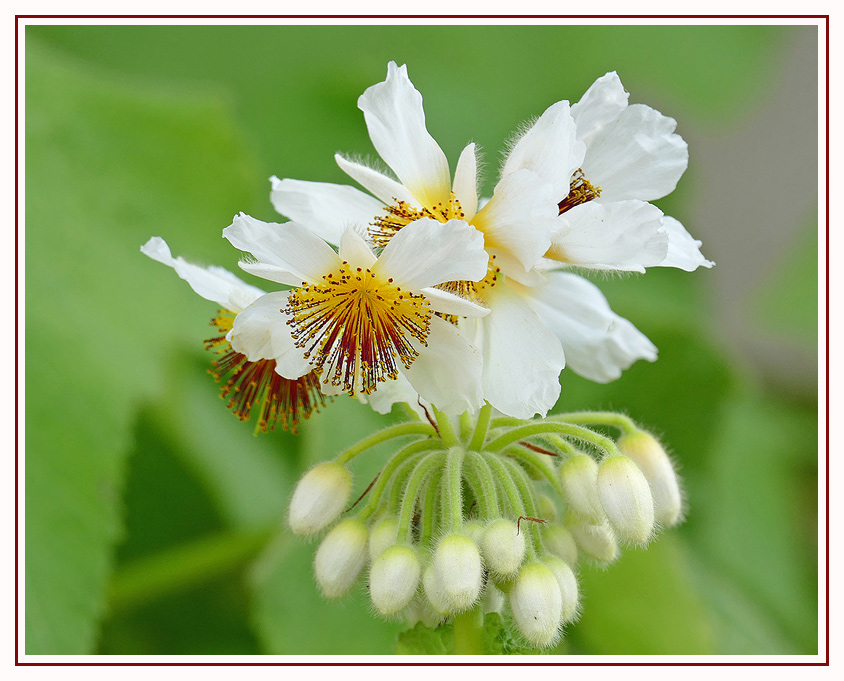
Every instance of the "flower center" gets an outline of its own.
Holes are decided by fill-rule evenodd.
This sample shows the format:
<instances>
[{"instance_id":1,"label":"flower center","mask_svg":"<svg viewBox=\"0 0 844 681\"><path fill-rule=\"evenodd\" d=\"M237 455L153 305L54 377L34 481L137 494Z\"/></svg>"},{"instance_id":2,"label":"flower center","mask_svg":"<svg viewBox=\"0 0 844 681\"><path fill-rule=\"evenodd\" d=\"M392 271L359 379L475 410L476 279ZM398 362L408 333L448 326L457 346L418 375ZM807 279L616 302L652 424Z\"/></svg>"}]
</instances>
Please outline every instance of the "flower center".
<instances>
[{"instance_id":1,"label":"flower center","mask_svg":"<svg viewBox=\"0 0 844 681\"><path fill-rule=\"evenodd\" d=\"M319 380L316 373L312 372L298 379L287 379L277 373L275 359L264 359L251 362L242 354L234 350L226 339L226 334L231 330L235 314L227 310L219 310L218 315L211 321L211 325L216 327L220 335L204 341L206 348L222 356L212 363L211 373L217 382L226 381L221 389L221 398L230 398L227 405L242 422L248 420L253 410L257 416L257 429L263 432L273 429L279 421L283 429L295 433L301 418L309 418L312 412L325 405L325 399L319 389Z\"/></svg>"},{"instance_id":2,"label":"flower center","mask_svg":"<svg viewBox=\"0 0 844 681\"><path fill-rule=\"evenodd\" d=\"M578 169L574 174L571 181L569 194L558 204L560 215L574 207L592 200L600 196L601 192L601 187L595 187L585 178L582 170Z\"/></svg>"},{"instance_id":3,"label":"flower center","mask_svg":"<svg viewBox=\"0 0 844 681\"><path fill-rule=\"evenodd\" d=\"M369 269L353 268L345 261L339 272L325 275L323 284L304 285L290 292L285 310L291 317L292 334L297 347L306 349L305 355L317 367L325 382L342 388L351 395L360 392L371 394L378 382L398 377L398 362L408 369L418 355L411 342L411 337L426 345L432 313L428 302L423 296L404 291L390 279L383 281Z\"/></svg>"},{"instance_id":4,"label":"flower center","mask_svg":"<svg viewBox=\"0 0 844 681\"><path fill-rule=\"evenodd\" d=\"M447 282L433 287L469 300L480 305L486 305L486 294L496 283L500 275L500 268L494 265L495 256L491 254L486 276L478 282L461 280ZM460 318L456 315L441 313L434 313L455 326Z\"/></svg>"},{"instance_id":5,"label":"flower center","mask_svg":"<svg viewBox=\"0 0 844 681\"><path fill-rule=\"evenodd\" d=\"M396 200L395 204L384 208L387 214L383 216L376 216L370 227L370 235L375 244L380 247L385 247L389 241L401 228L414 221L425 217L432 218L444 223L452 219L464 219L464 213L460 204L453 191L447 204L440 202L432 209L423 208L417 209L410 206L407 202Z\"/></svg>"}]
</instances>

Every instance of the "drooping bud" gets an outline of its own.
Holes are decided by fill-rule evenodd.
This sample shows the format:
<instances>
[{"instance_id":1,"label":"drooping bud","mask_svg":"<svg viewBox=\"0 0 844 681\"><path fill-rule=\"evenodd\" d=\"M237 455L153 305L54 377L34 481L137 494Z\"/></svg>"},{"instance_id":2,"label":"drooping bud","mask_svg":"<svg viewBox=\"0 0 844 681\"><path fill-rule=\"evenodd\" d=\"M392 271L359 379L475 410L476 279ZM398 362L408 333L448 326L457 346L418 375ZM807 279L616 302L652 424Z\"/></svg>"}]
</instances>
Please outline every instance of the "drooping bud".
<instances>
[{"instance_id":1,"label":"drooping bud","mask_svg":"<svg viewBox=\"0 0 844 681\"><path fill-rule=\"evenodd\" d=\"M576 542L570 531L560 524L550 523L542 526L540 530L544 543L548 550L571 566L576 565L578 557L578 551Z\"/></svg>"},{"instance_id":2,"label":"drooping bud","mask_svg":"<svg viewBox=\"0 0 844 681\"><path fill-rule=\"evenodd\" d=\"M323 540L316 553L314 567L317 581L324 595L329 598L337 598L343 596L356 581L366 561L368 532L364 523L356 518L349 518L342 521L329 532Z\"/></svg>"},{"instance_id":3,"label":"drooping bud","mask_svg":"<svg viewBox=\"0 0 844 681\"><path fill-rule=\"evenodd\" d=\"M606 520L599 524L588 523L570 515L567 519L566 528L570 531L577 545L578 549L590 557L603 563L608 563L613 561L618 557L619 553L617 542L611 528Z\"/></svg>"},{"instance_id":4,"label":"drooping bud","mask_svg":"<svg viewBox=\"0 0 844 681\"><path fill-rule=\"evenodd\" d=\"M555 520L557 516L557 507L553 500L548 495L542 494L538 496L539 516L546 521L551 522Z\"/></svg>"},{"instance_id":5,"label":"drooping bud","mask_svg":"<svg viewBox=\"0 0 844 681\"><path fill-rule=\"evenodd\" d=\"M398 530L398 524L397 519L393 516L385 516L374 523L370 531L369 544L369 558L373 563L381 553L387 548L396 542Z\"/></svg>"},{"instance_id":6,"label":"drooping bud","mask_svg":"<svg viewBox=\"0 0 844 681\"><path fill-rule=\"evenodd\" d=\"M373 603L379 613L386 616L395 614L407 606L413 598L420 580L421 566L414 550L410 546L393 545L382 552L372 565L369 579L370 595Z\"/></svg>"},{"instance_id":7,"label":"drooping bud","mask_svg":"<svg viewBox=\"0 0 844 681\"><path fill-rule=\"evenodd\" d=\"M449 604L443 593L443 588L437 577L436 573L432 564L429 564L423 572L422 581L424 591L431 609L442 617L449 615Z\"/></svg>"},{"instance_id":8,"label":"drooping bud","mask_svg":"<svg viewBox=\"0 0 844 681\"><path fill-rule=\"evenodd\" d=\"M534 562L522 567L509 594L510 607L519 630L530 643L539 646L550 646L557 640L562 616L562 596L558 582L552 571L545 564Z\"/></svg>"},{"instance_id":9,"label":"drooping bud","mask_svg":"<svg viewBox=\"0 0 844 681\"><path fill-rule=\"evenodd\" d=\"M552 572L557 580L561 592L562 604L561 622L564 624L574 619L577 613L579 601L579 590L577 580L570 566L565 562L555 556L550 556L546 558L545 563Z\"/></svg>"},{"instance_id":10,"label":"drooping bud","mask_svg":"<svg viewBox=\"0 0 844 681\"><path fill-rule=\"evenodd\" d=\"M652 494L646 478L633 460L625 456L613 456L604 460L600 466L598 476L598 489L602 505L610 523L621 539L634 544L646 544L652 536L654 528L654 507Z\"/></svg>"},{"instance_id":11,"label":"drooping bud","mask_svg":"<svg viewBox=\"0 0 844 681\"><path fill-rule=\"evenodd\" d=\"M349 501L352 481L350 472L343 466L334 462L325 462L316 466L306 473L298 482L289 507L288 522L291 529L296 535L305 536L315 534L327 526L343 511Z\"/></svg>"},{"instance_id":12,"label":"drooping bud","mask_svg":"<svg viewBox=\"0 0 844 681\"><path fill-rule=\"evenodd\" d=\"M598 471L598 465L592 457L584 454L575 454L561 465L561 478L564 495L570 509L584 519L594 523L600 522L604 516L597 487Z\"/></svg>"},{"instance_id":13,"label":"drooping bud","mask_svg":"<svg viewBox=\"0 0 844 681\"><path fill-rule=\"evenodd\" d=\"M483 612L487 614L495 612L500 613L505 603L505 594L491 582L487 582L485 586L482 598Z\"/></svg>"},{"instance_id":14,"label":"drooping bud","mask_svg":"<svg viewBox=\"0 0 844 681\"><path fill-rule=\"evenodd\" d=\"M674 525L682 518L682 495L679 481L670 458L657 440L650 434L644 431L638 431L619 439L618 446L621 452L634 460L644 474L650 486L653 497L655 518L658 523L666 527Z\"/></svg>"},{"instance_id":15,"label":"drooping bud","mask_svg":"<svg viewBox=\"0 0 844 681\"><path fill-rule=\"evenodd\" d=\"M524 532L520 532L517 523L501 518L494 521L486 528L481 543L481 547L487 568L492 571L498 576L506 578L516 573L521 565L525 555L526 548Z\"/></svg>"},{"instance_id":16,"label":"drooping bud","mask_svg":"<svg viewBox=\"0 0 844 681\"><path fill-rule=\"evenodd\" d=\"M480 545L486 528L485 524L476 519L463 523L462 533L472 539L476 544Z\"/></svg>"},{"instance_id":17,"label":"drooping bud","mask_svg":"<svg viewBox=\"0 0 844 681\"><path fill-rule=\"evenodd\" d=\"M472 607L479 597L483 583L483 574L481 556L477 545L467 536L460 534L453 534L445 537L440 541L432 557L432 563L436 580L440 585L442 596L448 607L449 614L462 612Z\"/></svg>"}]
</instances>

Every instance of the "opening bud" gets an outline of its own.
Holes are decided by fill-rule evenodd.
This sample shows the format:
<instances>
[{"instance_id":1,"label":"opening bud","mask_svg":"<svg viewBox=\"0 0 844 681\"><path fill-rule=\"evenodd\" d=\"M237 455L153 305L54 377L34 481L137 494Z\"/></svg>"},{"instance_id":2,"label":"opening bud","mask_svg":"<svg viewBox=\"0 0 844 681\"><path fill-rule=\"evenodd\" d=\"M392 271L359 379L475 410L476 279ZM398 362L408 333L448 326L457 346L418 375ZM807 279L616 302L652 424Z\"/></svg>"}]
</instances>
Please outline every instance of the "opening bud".
<instances>
[{"instance_id":1,"label":"opening bud","mask_svg":"<svg viewBox=\"0 0 844 681\"><path fill-rule=\"evenodd\" d=\"M541 531L544 544L550 552L572 566L576 565L578 557L578 552L577 545L573 536L569 530L559 524L547 524L542 526Z\"/></svg>"},{"instance_id":2,"label":"opening bud","mask_svg":"<svg viewBox=\"0 0 844 681\"><path fill-rule=\"evenodd\" d=\"M682 495L679 481L670 458L657 440L650 433L639 431L619 439L618 446L621 452L632 459L644 474L650 486L653 497L655 518L658 523L666 527L673 526L682 519Z\"/></svg>"},{"instance_id":3,"label":"opening bud","mask_svg":"<svg viewBox=\"0 0 844 681\"><path fill-rule=\"evenodd\" d=\"M501 518L489 524L484 533L481 543L481 548L487 567L499 576L506 578L516 573L521 565L525 555L526 547L524 533L519 531L517 523Z\"/></svg>"},{"instance_id":4,"label":"opening bud","mask_svg":"<svg viewBox=\"0 0 844 681\"><path fill-rule=\"evenodd\" d=\"M550 646L557 640L562 617L562 596L557 579L552 571L543 563L533 562L522 567L509 594L510 607L518 628L529 642L538 646Z\"/></svg>"},{"instance_id":5,"label":"opening bud","mask_svg":"<svg viewBox=\"0 0 844 681\"><path fill-rule=\"evenodd\" d=\"M597 486L599 466L592 457L584 454L575 454L563 463L561 467L561 479L564 496L570 509L584 519L594 523L600 522L604 517Z\"/></svg>"},{"instance_id":6,"label":"opening bud","mask_svg":"<svg viewBox=\"0 0 844 681\"><path fill-rule=\"evenodd\" d=\"M653 499L649 485L645 476L633 460L625 456L613 456L604 460L600 466L598 476L598 489L603 507L609 521L621 539L634 544L647 544L653 533L655 520Z\"/></svg>"},{"instance_id":7,"label":"opening bud","mask_svg":"<svg viewBox=\"0 0 844 681\"><path fill-rule=\"evenodd\" d=\"M369 557L371 562L374 562L381 553L387 548L396 542L398 530L398 523L396 518L392 516L385 516L380 519L372 526L369 539Z\"/></svg>"},{"instance_id":8,"label":"opening bud","mask_svg":"<svg viewBox=\"0 0 844 681\"><path fill-rule=\"evenodd\" d=\"M566 527L574 538L578 549L590 557L600 562L607 563L614 561L619 555L618 545L612 530L606 520L599 524L592 524L571 516L567 520Z\"/></svg>"},{"instance_id":9,"label":"opening bud","mask_svg":"<svg viewBox=\"0 0 844 681\"><path fill-rule=\"evenodd\" d=\"M348 503L350 497L352 481L350 472L340 464L333 462L325 462L314 467L301 478L296 487L289 507L288 522L291 529L296 535L305 536L315 534L324 528L339 516Z\"/></svg>"},{"instance_id":10,"label":"opening bud","mask_svg":"<svg viewBox=\"0 0 844 681\"><path fill-rule=\"evenodd\" d=\"M579 602L579 590L577 580L574 573L568 564L555 556L550 556L545 559L545 563L552 572L557 580L561 593L562 602L561 623L565 624L575 618L577 614Z\"/></svg>"},{"instance_id":11,"label":"opening bud","mask_svg":"<svg viewBox=\"0 0 844 681\"><path fill-rule=\"evenodd\" d=\"M316 552L314 567L317 581L324 595L329 598L337 598L343 596L356 581L366 561L368 532L364 523L357 518L349 518L342 521L327 534Z\"/></svg>"},{"instance_id":12,"label":"opening bud","mask_svg":"<svg viewBox=\"0 0 844 681\"><path fill-rule=\"evenodd\" d=\"M379 613L386 616L395 614L407 606L413 598L420 580L421 566L414 550L410 546L394 545L384 550L373 564L370 572L369 583L371 600Z\"/></svg>"},{"instance_id":13,"label":"opening bud","mask_svg":"<svg viewBox=\"0 0 844 681\"><path fill-rule=\"evenodd\" d=\"M433 555L431 564L443 599L447 605L449 614L462 612L472 607L479 597L483 584L483 574L481 557L478 547L472 539L462 534L453 534L445 537L440 541Z\"/></svg>"}]
</instances>

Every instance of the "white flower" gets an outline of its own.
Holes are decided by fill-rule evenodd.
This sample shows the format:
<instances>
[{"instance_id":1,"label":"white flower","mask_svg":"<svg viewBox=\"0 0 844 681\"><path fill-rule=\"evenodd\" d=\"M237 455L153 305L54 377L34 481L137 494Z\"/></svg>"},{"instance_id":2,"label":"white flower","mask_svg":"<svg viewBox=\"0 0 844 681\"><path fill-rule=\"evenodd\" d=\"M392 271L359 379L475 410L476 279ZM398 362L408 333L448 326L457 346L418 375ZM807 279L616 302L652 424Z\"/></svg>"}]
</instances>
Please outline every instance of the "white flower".
<instances>
[{"instance_id":1,"label":"white flower","mask_svg":"<svg viewBox=\"0 0 844 681\"><path fill-rule=\"evenodd\" d=\"M172 268L202 297L223 307L212 322L221 335L206 341L206 346L222 356L214 363L217 381L227 379L222 389L223 397L230 397L229 406L241 420L247 420L253 411L257 414L259 428L265 430L273 427L276 421L281 421L283 427L294 430L300 418L305 417L324 402L316 375L295 346L287 324L288 318L279 310L287 304L287 292L267 293L244 282L224 268L213 266L203 267L189 263L180 257L174 258L166 242L161 237L153 237L140 249L145 255Z\"/></svg>"},{"instance_id":2,"label":"white flower","mask_svg":"<svg viewBox=\"0 0 844 681\"><path fill-rule=\"evenodd\" d=\"M480 356L454 326L434 314L477 316L489 313L484 307L433 286L456 279L477 280L486 275L488 256L483 249L481 234L459 220L443 223L430 219L418 220L392 238L378 258L351 224L340 235L339 254L312 232L294 221L282 224L265 223L240 213L223 234L236 247L250 253L256 260L240 262L242 269L274 281L299 287L290 292L285 309L295 342L320 375L324 391L369 396L385 382L396 381L401 373L418 394L448 414L477 409L483 403L480 387Z\"/></svg>"}]
</instances>

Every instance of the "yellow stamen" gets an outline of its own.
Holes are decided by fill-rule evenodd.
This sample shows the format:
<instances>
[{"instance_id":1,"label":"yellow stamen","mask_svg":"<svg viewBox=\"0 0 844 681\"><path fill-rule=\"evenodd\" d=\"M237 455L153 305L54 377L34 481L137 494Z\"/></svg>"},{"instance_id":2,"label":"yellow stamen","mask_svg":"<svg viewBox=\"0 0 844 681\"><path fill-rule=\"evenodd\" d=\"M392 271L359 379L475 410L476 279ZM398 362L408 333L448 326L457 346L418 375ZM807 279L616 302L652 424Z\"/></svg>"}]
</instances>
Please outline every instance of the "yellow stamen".
<instances>
[{"instance_id":1,"label":"yellow stamen","mask_svg":"<svg viewBox=\"0 0 844 681\"><path fill-rule=\"evenodd\" d=\"M486 294L497 282L501 275L499 267L495 266L494 262L496 255L491 255L486 276L478 282L460 280L448 282L435 286L435 288L454 294L480 305L486 305ZM459 317L453 314L434 313L452 324L457 324Z\"/></svg>"},{"instance_id":2,"label":"yellow stamen","mask_svg":"<svg viewBox=\"0 0 844 681\"><path fill-rule=\"evenodd\" d=\"M386 215L376 217L370 227L370 236L378 247L385 247L391 238L402 228L413 221L426 217L434 219L444 223L452 219L464 219L464 213L460 204L453 191L447 204L440 202L432 209L424 208L414 208L404 201L398 201L393 205L385 207Z\"/></svg>"},{"instance_id":3,"label":"yellow stamen","mask_svg":"<svg viewBox=\"0 0 844 681\"><path fill-rule=\"evenodd\" d=\"M582 170L578 169L573 176L570 185L570 192L559 204L559 215L578 205L588 202L600 196L602 188L593 186L585 177Z\"/></svg>"},{"instance_id":4,"label":"yellow stamen","mask_svg":"<svg viewBox=\"0 0 844 681\"><path fill-rule=\"evenodd\" d=\"M384 280L368 269L354 269L345 262L340 270L323 277L324 284L304 285L290 292L285 312L291 316L292 335L298 347L307 349L305 354L318 369L325 383L340 387L351 395L360 392L368 394L375 390L378 382L398 377L398 362L408 369L418 355L409 339L414 338L425 346L432 314L428 302L423 296L405 292L390 279Z\"/></svg>"},{"instance_id":5,"label":"yellow stamen","mask_svg":"<svg viewBox=\"0 0 844 681\"><path fill-rule=\"evenodd\" d=\"M218 383L226 380L221 389L221 399L230 398L227 405L241 421L248 420L254 410L257 416L256 430L264 432L273 429L279 421L283 429L295 433L301 418L309 418L312 412L325 405L325 399L319 389L319 380L316 373L312 372L298 379L287 379L276 373L276 360L266 359L250 362L245 355L234 350L226 339L226 334L231 330L235 315L227 310L221 310L211 323L221 335L205 340L205 347L222 357L212 363L213 368L209 371Z\"/></svg>"}]
</instances>

